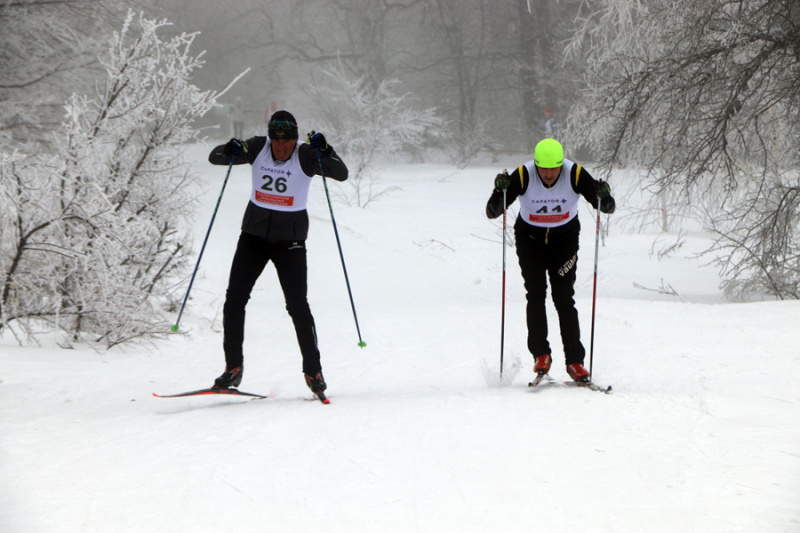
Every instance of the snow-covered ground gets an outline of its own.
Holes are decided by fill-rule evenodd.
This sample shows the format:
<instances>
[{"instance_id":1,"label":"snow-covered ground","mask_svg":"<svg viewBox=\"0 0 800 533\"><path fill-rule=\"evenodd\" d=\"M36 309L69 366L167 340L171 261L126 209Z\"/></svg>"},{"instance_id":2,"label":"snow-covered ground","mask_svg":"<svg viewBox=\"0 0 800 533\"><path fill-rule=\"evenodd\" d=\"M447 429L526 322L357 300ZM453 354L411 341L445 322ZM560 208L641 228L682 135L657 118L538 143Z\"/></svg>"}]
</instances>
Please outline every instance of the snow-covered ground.
<instances>
[{"instance_id":1,"label":"snow-covered ground","mask_svg":"<svg viewBox=\"0 0 800 533\"><path fill-rule=\"evenodd\" d=\"M526 349L523 288L513 248L508 249L504 384L499 375L502 256L500 225L483 215L495 173L523 162L525 156L465 168L431 164L390 166L382 172L378 187L399 187L363 209L333 202L365 347L360 350L322 183L315 181L311 195L309 298L316 320L331 405L311 401L301 375L299 352L273 269L268 266L249 304L242 390L273 394L273 399L249 401L225 397L158 399L150 395L206 387L223 370L221 312L228 271L249 189L249 166L233 170L179 334L151 346L131 346L101 354L87 348L61 350L57 338L43 339L41 346L19 347L9 334L0 340L0 531L12 533L93 532L531 532L800 532L800 302L725 303L715 270L693 256L709 242L701 233L691 233L675 255L660 259L650 254L656 234L630 234L619 229L633 197L623 175L612 179L619 207L600 253L594 361L595 382L614 385L610 396L555 384L531 393L532 361ZM581 202L583 229L577 295L585 345L589 348L594 244L594 212ZM207 146L196 147L197 167L207 185L194 227L198 251L226 170L206 164ZM551 320L555 379L566 379L556 320ZM668 296L652 289L671 286L679 296ZM332 191L348 187L330 182Z\"/></svg>"}]
</instances>

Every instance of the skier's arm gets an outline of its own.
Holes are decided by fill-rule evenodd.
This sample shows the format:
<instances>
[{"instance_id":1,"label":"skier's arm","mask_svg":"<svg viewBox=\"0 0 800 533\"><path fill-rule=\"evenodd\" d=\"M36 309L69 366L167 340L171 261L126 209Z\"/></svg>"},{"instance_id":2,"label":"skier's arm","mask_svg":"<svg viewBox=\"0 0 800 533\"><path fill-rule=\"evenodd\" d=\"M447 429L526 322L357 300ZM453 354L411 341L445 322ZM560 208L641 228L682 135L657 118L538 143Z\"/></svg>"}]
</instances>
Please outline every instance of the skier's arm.
<instances>
[{"instance_id":1,"label":"skier's arm","mask_svg":"<svg viewBox=\"0 0 800 533\"><path fill-rule=\"evenodd\" d=\"M327 178L329 177L338 181L345 181L348 177L348 169L344 163L335 152L332 146L329 145L325 137L322 133L318 133L311 131L308 135L306 143L301 145L298 151L301 167L306 174L310 176L319 174Z\"/></svg>"},{"instance_id":2,"label":"skier's arm","mask_svg":"<svg viewBox=\"0 0 800 533\"><path fill-rule=\"evenodd\" d=\"M529 178L527 169L523 164L509 175L509 184L506 190L506 207L511 204L526 190ZM488 218L493 219L499 217L503 212L503 191L496 186L486 206L486 214Z\"/></svg>"},{"instance_id":3,"label":"skier's arm","mask_svg":"<svg viewBox=\"0 0 800 533\"><path fill-rule=\"evenodd\" d=\"M610 187L608 182L595 180L587 171L579 165L575 164L572 169L570 178L573 189L580 194L596 209L598 208L598 202L600 211L607 214L612 214L615 210L615 201L611 194Z\"/></svg>"},{"instance_id":4,"label":"skier's arm","mask_svg":"<svg viewBox=\"0 0 800 533\"><path fill-rule=\"evenodd\" d=\"M232 139L228 143L215 147L211 152L209 156L209 163L216 165L230 165L232 161L234 165L243 164L247 163L252 164L258 154L264 146L266 142L266 137L253 137L244 141L239 141L243 146L245 150L241 153L232 157L231 153L231 143L236 139Z\"/></svg>"},{"instance_id":5,"label":"skier's arm","mask_svg":"<svg viewBox=\"0 0 800 533\"><path fill-rule=\"evenodd\" d=\"M329 151L321 150L314 149L308 144L303 144L297 149L301 167L306 174L311 176L316 175L321 175L339 181L343 181L347 180L349 173L348 168L335 152L332 147L328 146ZM320 160L322 164L322 168L320 168Z\"/></svg>"}]
</instances>

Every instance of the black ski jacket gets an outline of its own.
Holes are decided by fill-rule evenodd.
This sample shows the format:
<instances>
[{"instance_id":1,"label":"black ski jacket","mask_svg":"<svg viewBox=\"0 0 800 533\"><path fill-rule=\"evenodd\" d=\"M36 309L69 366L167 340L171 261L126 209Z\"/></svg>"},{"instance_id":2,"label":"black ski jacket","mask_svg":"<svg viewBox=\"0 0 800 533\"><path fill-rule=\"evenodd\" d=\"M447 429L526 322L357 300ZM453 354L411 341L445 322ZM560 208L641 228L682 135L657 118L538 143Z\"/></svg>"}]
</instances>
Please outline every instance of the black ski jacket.
<instances>
[{"instance_id":1,"label":"black ski jacket","mask_svg":"<svg viewBox=\"0 0 800 533\"><path fill-rule=\"evenodd\" d=\"M576 173L579 165L574 165L570 174L570 182L574 191L582 196L596 209L599 203L601 212L611 214L615 209L615 201L613 197L609 196L601 200L597 196L597 188L600 184L585 169L581 167L580 178L576 180ZM524 222L520 217L514 227L525 231L534 237L549 240L574 231L579 225L577 217L563 226L550 228L542 228L533 226ZM521 165L509 175L510 183L506 193L506 205L510 205L521 195L525 193L531 178L525 165ZM502 190L495 188L486 206L486 214L488 218L493 219L503 214L503 195ZM537 174L536 179L540 179Z\"/></svg>"},{"instance_id":2,"label":"black ski jacket","mask_svg":"<svg viewBox=\"0 0 800 533\"><path fill-rule=\"evenodd\" d=\"M272 242L287 241L305 241L308 235L309 221L307 211L287 212L266 209L249 201L242 222L242 231ZM324 177L344 182L348 177L348 168L333 150L318 159L317 150L311 148L308 144L301 144L297 151L302 171L308 175L321 175L324 170ZM267 137L257 136L244 141L248 151L233 158L233 165L249 163L251 166L268 141ZM225 151L226 143L213 148L209 156L209 163L216 165L230 165L232 157ZM322 168L320 168L320 158L322 163Z\"/></svg>"}]
</instances>

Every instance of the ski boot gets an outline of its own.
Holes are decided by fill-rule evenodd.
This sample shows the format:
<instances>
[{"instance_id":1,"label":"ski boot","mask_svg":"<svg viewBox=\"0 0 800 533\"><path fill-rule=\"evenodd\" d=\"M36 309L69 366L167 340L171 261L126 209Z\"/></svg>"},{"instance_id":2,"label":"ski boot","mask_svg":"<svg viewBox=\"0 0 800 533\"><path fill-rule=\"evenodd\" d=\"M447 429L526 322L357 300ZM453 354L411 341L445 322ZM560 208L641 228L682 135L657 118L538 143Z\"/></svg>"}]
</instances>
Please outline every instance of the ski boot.
<instances>
[{"instance_id":1,"label":"ski boot","mask_svg":"<svg viewBox=\"0 0 800 533\"><path fill-rule=\"evenodd\" d=\"M216 388L226 389L231 388L235 388L239 386L242 380L243 374L243 365L240 365L231 369L227 369L222 375L215 379L214 386Z\"/></svg>"},{"instance_id":2,"label":"ski boot","mask_svg":"<svg viewBox=\"0 0 800 533\"><path fill-rule=\"evenodd\" d=\"M577 363L573 364L567 364L567 371L569 375L575 382L580 383L590 383L590 373L586 369L581 363Z\"/></svg>"},{"instance_id":3,"label":"ski boot","mask_svg":"<svg viewBox=\"0 0 800 533\"><path fill-rule=\"evenodd\" d=\"M313 376L308 374L304 374L305 380L307 385L312 392L316 394L321 393L325 391L327 387L322 374L320 370Z\"/></svg>"},{"instance_id":4,"label":"ski boot","mask_svg":"<svg viewBox=\"0 0 800 533\"><path fill-rule=\"evenodd\" d=\"M535 362L534 371L537 375L543 375L548 373L551 367L552 359L549 353L544 355L541 355L535 358Z\"/></svg>"}]
</instances>

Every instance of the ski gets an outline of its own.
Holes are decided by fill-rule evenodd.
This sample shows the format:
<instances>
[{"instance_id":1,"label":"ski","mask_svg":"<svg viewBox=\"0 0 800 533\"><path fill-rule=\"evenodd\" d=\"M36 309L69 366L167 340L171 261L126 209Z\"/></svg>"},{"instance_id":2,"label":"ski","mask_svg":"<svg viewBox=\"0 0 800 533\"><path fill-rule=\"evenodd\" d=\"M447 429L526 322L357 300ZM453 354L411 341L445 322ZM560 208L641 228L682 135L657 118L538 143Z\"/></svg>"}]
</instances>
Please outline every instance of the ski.
<instances>
[{"instance_id":1,"label":"ski","mask_svg":"<svg viewBox=\"0 0 800 533\"><path fill-rule=\"evenodd\" d=\"M569 387L574 387L585 388L591 390L608 394L612 392L612 386L603 387L598 385L591 381L582 382L568 381L564 381L563 384ZM527 385L531 388L539 387L542 382L547 383L555 383L553 379L547 374L540 374L532 381Z\"/></svg>"},{"instance_id":2,"label":"ski","mask_svg":"<svg viewBox=\"0 0 800 533\"><path fill-rule=\"evenodd\" d=\"M565 385L577 387L582 388L587 388L587 389L608 394L612 392L612 386L603 387L598 385L591 381L582 382L568 381L564 381Z\"/></svg>"},{"instance_id":3,"label":"ski","mask_svg":"<svg viewBox=\"0 0 800 533\"><path fill-rule=\"evenodd\" d=\"M224 395L243 396L258 399L264 399L269 398L269 396L240 391L234 388L226 388L212 387L208 388L168 395L160 395L153 392L153 396L160 398L168 398L185 397L207 395Z\"/></svg>"}]
</instances>

